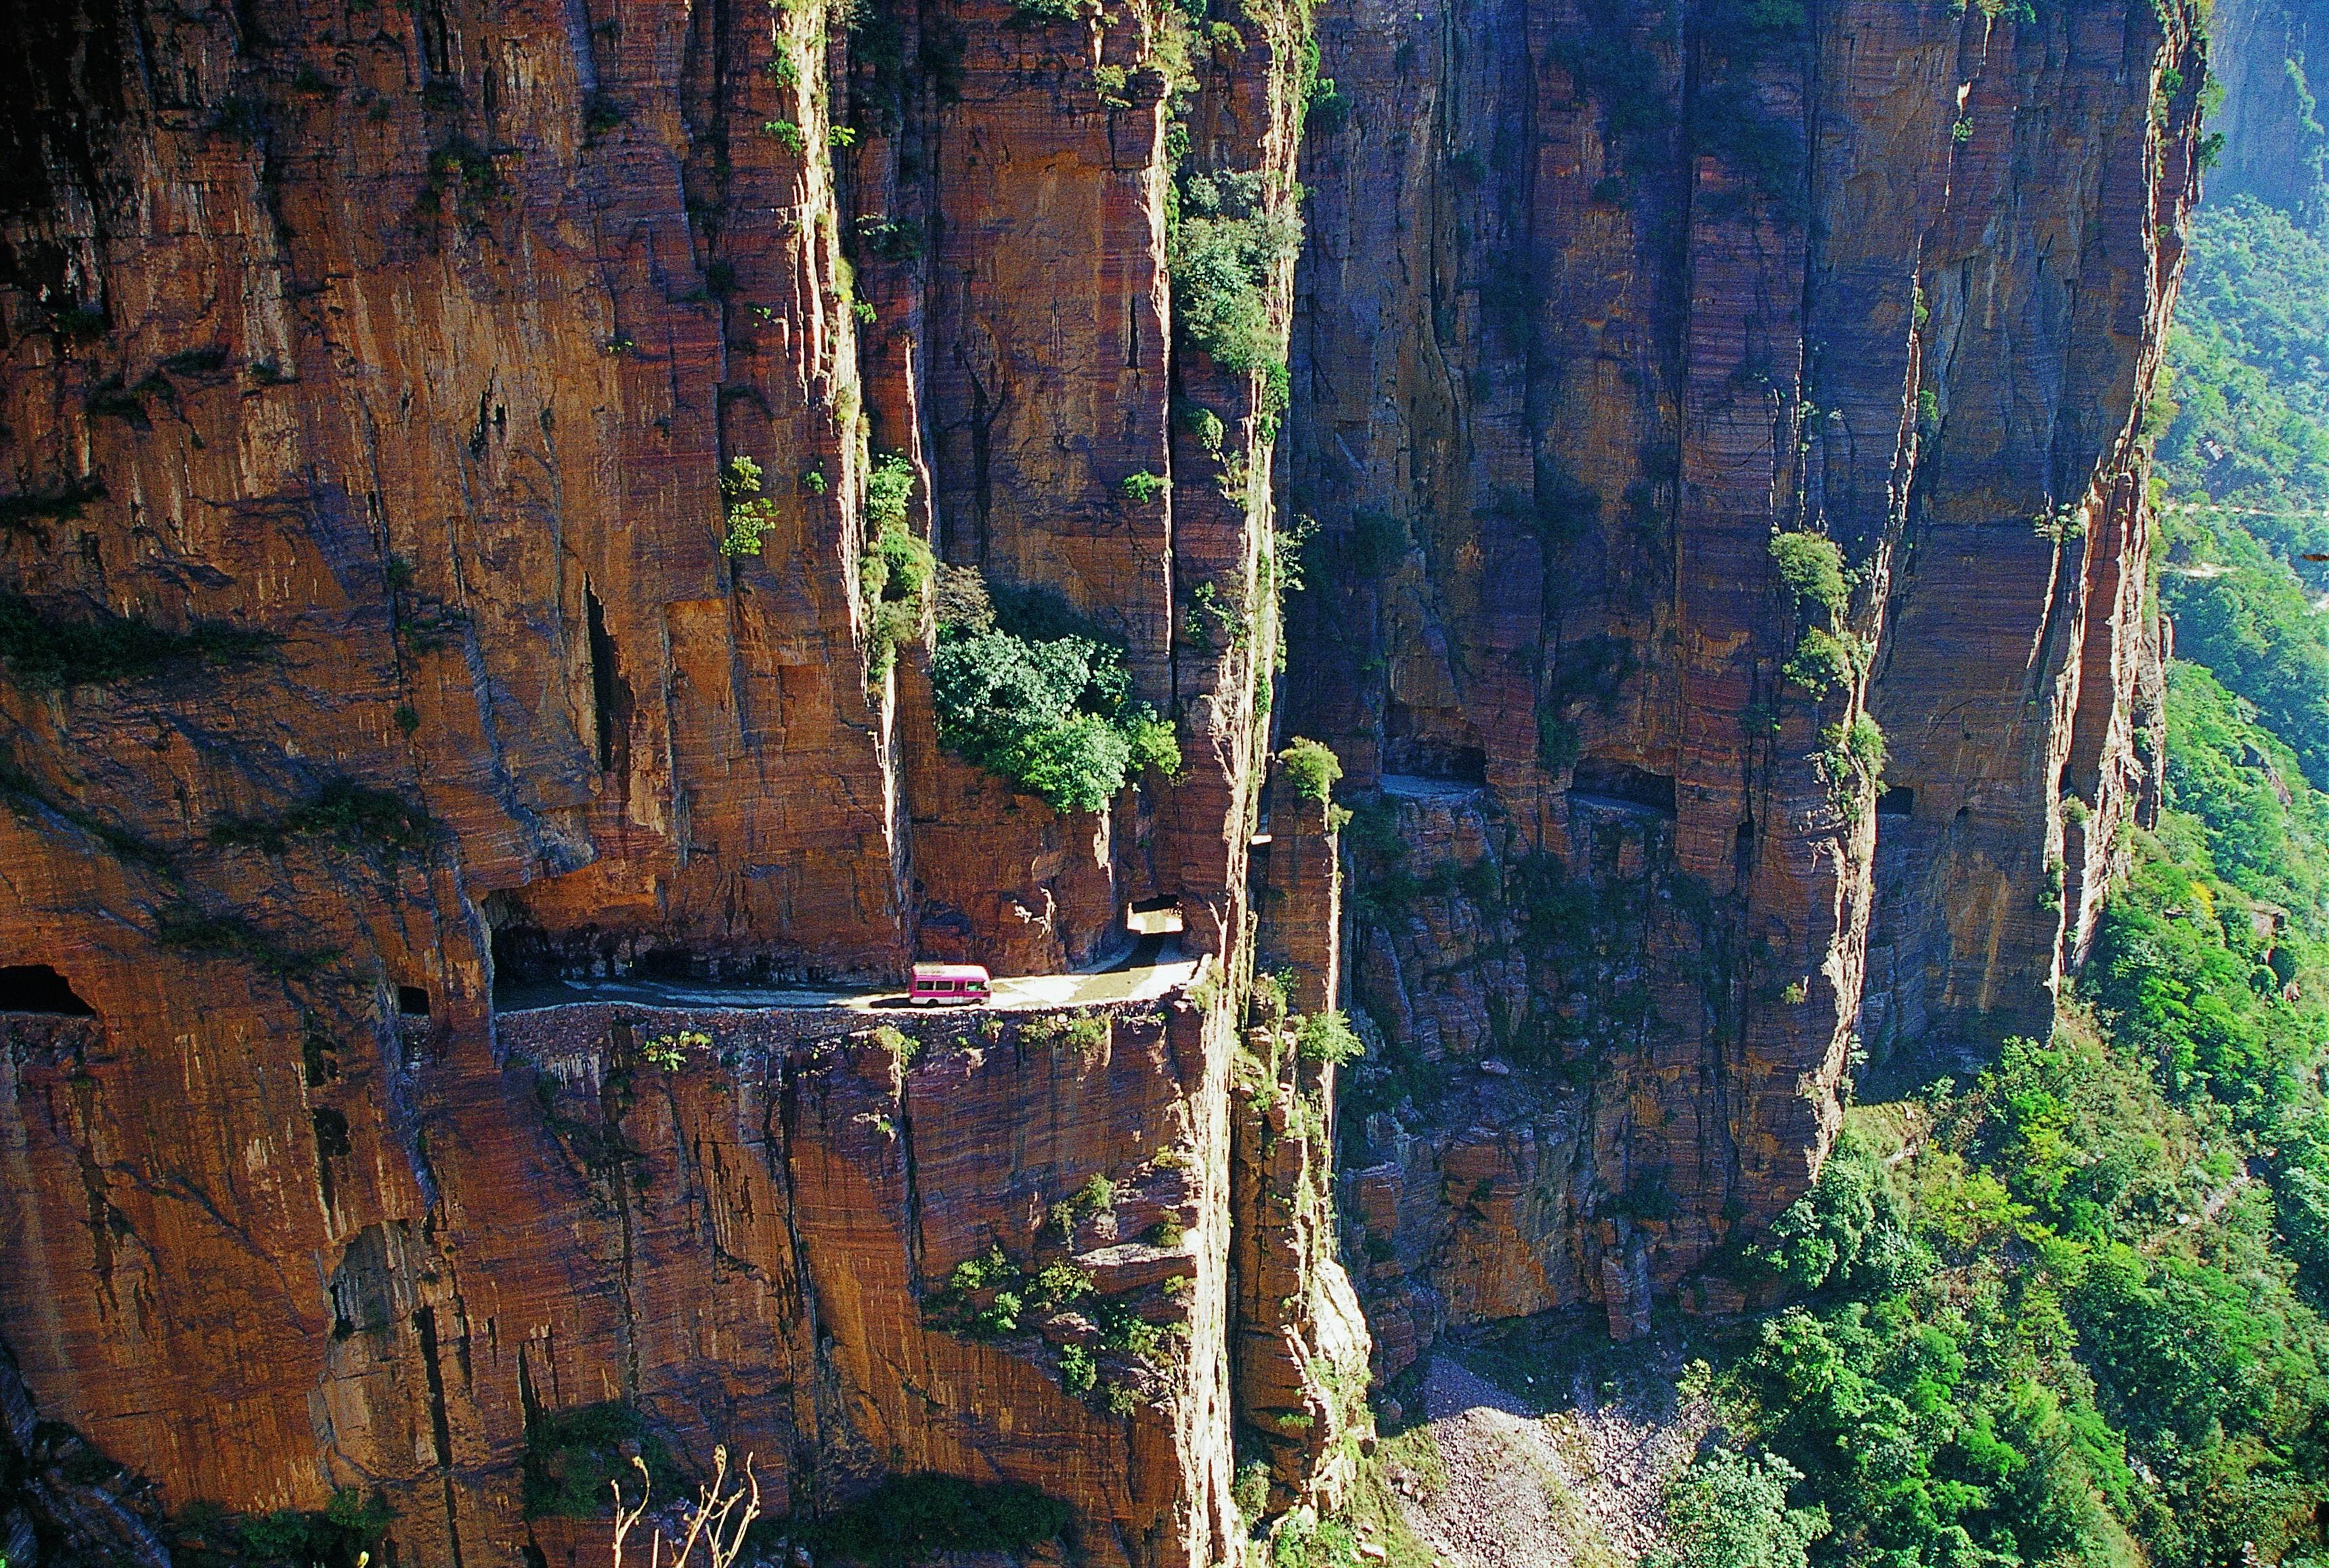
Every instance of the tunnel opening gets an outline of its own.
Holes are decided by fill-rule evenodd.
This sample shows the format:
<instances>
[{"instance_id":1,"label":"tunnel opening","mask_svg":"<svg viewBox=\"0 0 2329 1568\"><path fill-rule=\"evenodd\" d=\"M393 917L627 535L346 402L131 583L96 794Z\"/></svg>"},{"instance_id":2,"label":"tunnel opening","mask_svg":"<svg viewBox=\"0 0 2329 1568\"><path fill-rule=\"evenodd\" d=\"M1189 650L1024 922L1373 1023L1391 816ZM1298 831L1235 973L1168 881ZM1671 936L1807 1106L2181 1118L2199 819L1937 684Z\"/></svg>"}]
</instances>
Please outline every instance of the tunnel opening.
<instances>
[{"instance_id":1,"label":"tunnel opening","mask_svg":"<svg viewBox=\"0 0 2329 1568\"><path fill-rule=\"evenodd\" d=\"M1485 785L1486 779L1486 757L1484 748L1444 743L1426 737L1405 735L1387 738L1382 751L1382 770L1385 774L1476 786Z\"/></svg>"},{"instance_id":2,"label":"tunnel opening","mask_svg":"<svg viewBox=\"0 0 2329 1568\"><path fill-rule=\"evenodd\" d=\"M95 1010L75 992L64 977L52 966L42 964L0 966L0 1011L83 1017L95 1017Z\"/></svg>"},{"instance_id":3,"label":"tunnel opening","mask_svg":"<svg viewBox=\"0 0 2329 1568\"><path fill-rule=\"evenodd\" d=\"M1881 817L1909 817L1914 815L1915 791L1912 786L1897 785L1886 789L1880 793L1876 804L1876 814Z\"/></svg>"},{"instance_id":4,"label":"tunnel opening","mask_svg":"<svg viewBox=\"0 0 2329 1568\"><path fill-rule=\"evenodd\" d=\"M1177 895L1163 895L1158 897L1136 901L1129 905L1126 916L1126 928L1136 935L1161 935L1181 932L1184 928L1184 918Z\"/></svg>"},{"instance_id":5,"label":"tunnel opening","mask_svg":"<svg viewBox=\"0 0 2329 1568\"><path fill-rule=\"evenodd\" d=\"M1588 805L1602 805L1658 814L1671 818L1676 815L1675 779L1626 762L1589 758L1579 761L1573 770L1570 794Z\"/></svg>"},{"instance_id":6,"label":"tunnel opening","mask_svg":"<svg viewBox=\"0 0 2329 1568\"><path fill-rule=\"evenodd\" d=\"M425 987L409 985L398 985L397 989L397 1001L399 1015L410 1018L428 1018L430 1015L430 998Z\"/></svg>"},{"instance_id":7,"label":"tunnel opening","mask_svg":"<svg viewBox=\"0 0 2329 1568\"><path fill-rule=\"evenodd\" d=\"M559 954L552 939L514 893L504 890L488 893L481 907L489 930L492 993L497 1006L523 988L558 978L560 973Z\"/></svg>"}]
</instances>

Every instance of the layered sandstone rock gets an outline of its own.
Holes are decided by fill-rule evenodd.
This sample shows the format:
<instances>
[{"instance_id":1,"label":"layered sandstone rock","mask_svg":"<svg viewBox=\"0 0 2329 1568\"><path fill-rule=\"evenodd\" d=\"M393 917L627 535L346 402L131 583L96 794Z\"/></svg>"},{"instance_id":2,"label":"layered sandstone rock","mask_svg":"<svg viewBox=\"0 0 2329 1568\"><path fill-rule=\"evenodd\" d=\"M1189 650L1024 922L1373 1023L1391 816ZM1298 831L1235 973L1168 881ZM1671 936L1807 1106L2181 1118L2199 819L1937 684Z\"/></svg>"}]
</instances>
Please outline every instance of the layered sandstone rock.
<instances>
[{"instance_id":1,"label":"layered sandstone rock","mask_svg":"<svg viewBox=\"0 0 2329 1568\"><path fill-rule=\"evenodd\" d=\"M1251 959L1246 875L1275 627L1267 383L1174 342L1165 245L1176 171L1241 172L1288 203L1306 28L1298 7L1221 7L1196 48L1180 14L1141 1L1065 15L986 0L921 7L350 5L290 0L161 18L99 0L12 9L0 218L0 612L67 653L43 671L18 640L0 687L0 966L49 965L96 1019L11 1034L0 1100L0 1324L33 1403L156 1486L157 1507L319 1509L343 1486L391 1502L401 1561L496 1563L565 1554L591 1533L522 1517L517 1461L556 1412L619 1401L693 1465L720 1441L756 1452L778 1510L826 1511L899 1471L1022 1479L1074 1505L1080 1553L1152 1564L1234 1559L1232 1338L1280 1328L1231 1289L1228 1075ZM908 524L997 588L1041 590L1123 646L1134 696L1177 723L1185 766L1094 814L1061 813L938 751L919 636L861 591L867 474L892 452L915 474ZM925 1030L913 1063L789 1012L701 1017L507 1012L511 986L564 975L720 981L894 976L921 953L1044 972L1107 957L1131 901L1177 901L1211 981L1169 1008L1067 1036ZM1107 1311L981 1337L944 1314L955 1265L1000 1246L1014 1269L1073 1261ZM1185 449L1168 416L1176 390L1217 410L1226 438ZM1250 635L1193 640L1187 617L1202 583ZM1332 1227L1315 1228L1292 1265L1334 1298ZM1113 1212L1043 1228L1095 1176L1118 1183ZM702 1027L712 1056L666 1072L644 1044ZM1254 283L1282 330L1291 258ZM1093 1352L1104 1381L1070 1389L1067 1347Z\"/></svg>"},{"instance_id":2,"label":"layered sandstone rock","mask_svg":"<svg viewBox=\"0 0 2329 1568\"><path fill-rule=\"evenodd\" d=\"M247 1282L222 1259L197 1325L217 1359L171 1359L187 1327L165 1315L176 1271L231 1213L233 1176L174 1149L139 1106L182 1063L126 1061L103 1039L17 1042L5 1072L11 1187L35 1194L107 1170L169 1173L113 1187L95 1233L82 1215L22 1233L14 1265L27 1280L85 1273L93 1235L102 1237L104 1333L24 1335L28 1382L105 1451L185 1496L231 1497L271 1477L252 1503L300 1505L335 1484L383 1483L411 1561L519 1561L527 1544L589 1542L600 1529L523 1518L513 1463L544 1412L617 1400L636 1409L688 1468L707 1469L714 1442L753 1453L774 1512L816 1512L882 1472L929 1470L1029 1482L1075 1505L1095 1561L1174 1563L1219 1559L1237 1522L1226 1505L1227 1061L1209 1015L1183 1002L1077 1014L1096 1027L1070 1037L1065 1015L918 1025L919 1040L837 1032L829 1014L581 1005L503 1015L499 1053L424 1111L436 1200L420 1222L381 1218L382 1150L360 1119L375 1066L345 1059L315 1093L316 1120L346 1110L283 1201L342 1222L340 1239L314 1256L316 1298ZM1024 1273L1064 1262L1090 1282L1055 1318L996 1334L963 1329L937 1303L956 1265L998 1249ZM251 1264L296 1256L289 1215L231 1233ZM1165 1330L1146 1356L1115 1348L1094 1327L1119 1308ZM1054 1342L1096 1346L1099 1388L1066 1390ZM1098 1176L1115 1194L1061 1230L1052 1213ZM258 1303L295 1305L314 1321L266 1319ZM298 1355L309 1332L324 1348L320 1367Z\"/></svg>"},{"instance_id":3,"label":"layered sandstone rock","mask_svg":"<svg viewBox=\"0 0 2329 1568\"><path fill-rule=\"evenodd\" d=\"M1291 724L1335 744L1362 789L1353 989L1384 1041L1351 1127L1351 1195L1390 1332L1594 1299L1628 1332L1655 1289L1713 1308L1743 1300L1735 1249L1803 1190L1836 1122L1836 1088L1853 1050L1957 1045L2044 1017L2057 966L2078 950L2139 775L2134 698L2156 654L2140 592L2147 539L2139 422L2176 276L2202 68L2187 14L2101 4L2042 10L1509 3L1448 12L1357 5L1321 19L1322 61L1349 119L1306 151L1312 239L1300 276L1290 493L1334 563L1295 624ZM1837 622L1782 588L1768 547L1776 530L1825 534L1854 576ZM1813 628L1847 639L1825 694L1785 673ZM1880 723L1891 755L1877 789L1863 714ZM2089 808L2067 842L2058 793Z\"/></svg>"},{"instance_id":4,"label":"layered sandstone rock","mask_svg":"<svg viewBox=\"0 0 2329 1568\"><path fill-rule=\"evenodd\" d=\"M655 8L618 0L385 7L288 0L171 14L80 0L9 9L0 135L0 966L49 965L95 1017L9 1021L0 1073L0 1330L23 1366L0 1402L70 1423L134 1474L84 1487L58 1461L0 1516L140 1553L159 1507L319 1508L342 1486L389 1499L401 1561L565 1560L591 1530L523 1517L519 1460L556 1412L620 1402L687 1460L748 1448L785 1507L818 1513L900 1471L1026 1480L1075 1506L1077 1552L1127 1564L1233 1562L1245 1549L1232 1474L1262 1466L1271 1508L1334 1501L1367 1340L1337 1260L1333 1080L1268 1016L1240 1043L1254 966L1293 970L1297 1011L1352 1002L1373 1056L1345 1099L1344 1202L1388 1370L1444 1325L1596 1299L1631 1334L1657 1292L1738 1306L1737 1249L1801 1191L1826 1146L1854 1039L1909 1060L2035 1016L2091 927L2157 691L2139 430L2192 187L2200 61L2185 13L2079 0L2032 9L1513 0L1419 12L1363 1L1302 7L1008 5ZM922 647L934 620L863 591L867 477L884 453L911 468L908 525L999 589L1037 591L1124 647L1133 695L1174 721L1184 765L1093 814L1064 814L940 751ZM892 978L917 953L1047 971L1107 956L1132 902L1176 902L1205 980L1161 1006L870 1035L820 1012L504 1007L513 979ZM1267 217L1307 216L1303 269L1269 259L1239 302L1267 336L1293 326L1293 371L1193 344L1174 312L1175 180L1234 177ZM1274 801L1268 865L1250 860L1272 725L1330 741L1349 771L1351 879L1323 802ZM1768 552L1775 527L1834 539L1855 580L1833 613L1781 590ZM1093 1287L1004 1324L961 1263L1020 1279L1060 1264ZM1318 521L1289 638L1280 505ZM1815 631L1858 651L1825 692L1785 674ZM1847 742L1872 714L1891 741L1885 795Z\"/></svg>"}]
</instances>

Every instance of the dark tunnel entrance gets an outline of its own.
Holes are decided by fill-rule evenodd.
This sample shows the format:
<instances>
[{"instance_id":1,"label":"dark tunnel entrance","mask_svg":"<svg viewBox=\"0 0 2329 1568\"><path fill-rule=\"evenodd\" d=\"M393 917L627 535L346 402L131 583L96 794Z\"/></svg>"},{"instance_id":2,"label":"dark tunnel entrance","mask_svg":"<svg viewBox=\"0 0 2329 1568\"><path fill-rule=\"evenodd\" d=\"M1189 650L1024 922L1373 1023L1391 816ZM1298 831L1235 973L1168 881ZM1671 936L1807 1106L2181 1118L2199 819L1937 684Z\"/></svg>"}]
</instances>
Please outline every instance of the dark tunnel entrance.
<instances>
[{"instance_id":1,"label":"dark tunnel entrance","mask_svg":"<svg viewBox=\"0 0 2329 1568\"><path fill-rule=\"evenodd\" d=\"M96 1015L95 1011L73 989L60 971L45 964L0 966L0 1012L20 1012L89 1017Z\"/></svg>"}]
</instances>

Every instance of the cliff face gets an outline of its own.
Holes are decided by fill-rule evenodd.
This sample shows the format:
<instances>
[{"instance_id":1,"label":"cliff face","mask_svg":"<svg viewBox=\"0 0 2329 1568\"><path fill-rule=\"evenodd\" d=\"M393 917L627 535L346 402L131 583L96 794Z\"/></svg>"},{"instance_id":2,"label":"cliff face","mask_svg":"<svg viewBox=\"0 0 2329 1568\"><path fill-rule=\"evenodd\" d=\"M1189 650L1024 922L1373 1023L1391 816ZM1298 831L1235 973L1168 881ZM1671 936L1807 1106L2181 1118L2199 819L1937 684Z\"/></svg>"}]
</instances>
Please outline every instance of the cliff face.
<instances>
[{"instance_id":1,"label":"cliff face","mask_svg":"<svg viewBox=\"0 0 2329 1568\"><path fill-rule=\"evenodd\" d=\"M345 1486L390 1502L399 1562L565 1562L594 1532L523 1506L573 1412L610 1403L693 1466L720 1441L757 1454L776 1511L829 1512L893 1473L1027 1481L1073 1506L1075 1549L1107 1563L1234 1562L1249 1520L1337 1490L1370 1341L1337 1256L1353 1219L1381 1366L1402 1364L1440 1323L1597 1299L1630 1333L1657 1290L1735 1306L1722 1260L1805 1187L1858 1037L1906 1063L2041 1015L2139 786L2152 669L2138 416L2173 283L2202 65L2183 13L2065 0L2025 15L1890 5L1496 4L1421 11L1218 4L644 5L267 0L212 10L7 5L0 101L0 1339L9 1345L6 1547L146 1553L158 1508L316 1509ZM1123 651L1128 696L1171 722L1183 760L1093 812L1058 809L940 748L930 595L888 592L865 559L890 524ZM830 1010L632 1000L519 1009L561 977L704 983L893 979L911 956L1046 974L1108 954L1135 907L1177 911L1186 972L1146 1000L876 1034ZM1336 1071L1245 997L1258 963L1310 1015L1350 997L1373 1054L1334 1116ZM1252 858L1272 732L1332 741L1356 817L1274 785L1265 860ZM1837 589L1782 587L1773 529L1839 547ZM83 1440L151 1482L90 1482Z\"/></svg>"},{"instance_id":2,"label":"cliff face","mask_svg":"<svg viewBox=\"0 0 2329 1568\"><path fill-rule=\"evenodd\" d=\"M2199 53L2183 14L2110 3L1993 14L1981 7L1505 5L1429 12L1359 5L1321 16L1322 70L1348 105L1347 125L1307 144L1312 240L1298 275L1290 506L1316 519L1330 568L1293 626L1291 725L1330 741L1376 799L1359 817L1353 986L1384 1047L1354 1116L1348 1182L1388 1358L1429 1326L1596 1299L1627 1333L1656 1289L1711 1308L1740 1299L1723 1265L1739 1242L1799 1195L1834 1125L1837 1084L1854 1051L1938 1056L2045 1020L2059 962L2077 951L2142 771L2140 688L2153 666L2139 421L2176 275L2180 219L2194 191ZM1774 532L1824 535L1847 575L1832 609L1782 581Z\"/></svg>"},{"instance_id":3,"label":"cliff face","mask_svg":"<svg viewBox=\"0 0 2329 1568\"><path fill-rule=\"evenodd\" d=\"M2228 0L2209 14L2211 69L2225 90L2209 116L2209 132L2221 158L2208 182L2211 197L2251 195L2312 223L2329 212L2324 186L2329 184L2329 128L2324 128L2317 97L2329 80L2329 9L2311 0Z\"/></svg>"},{"instance_id":4,"label":"cliff face","mask_svg":"<svg viewBox=\"0 0 2329 1568\"><path fill-rule=\"evenodd\" d=\"M1070 1503L1093 1561L1169 1564L1237 1554L1230 1466L1253 1422L1306 1410L1318 1440L1278 1466L1273 1510L1324 1488L1365 1341L1317 1214L1324 1153L1285 1171L1230 1136L1249 934L1245 859L1259 770L1255 679L1273 656L1268 378L1173 341L1165 261L1174 179L1238 175L1265 211L1287 203L1306 29L1297 10L1224 8L1205 38L1156 7L495 5L273 4L183 12L95 3L7 8L9 165L0 197L0 593L1 978L0 1322L30 1404L160 1488L156 1506L318 1509L343 1486L388 1501L401 1562L561 1561L597 1530L524 1516L517 1477L575 1409L613 1402L693 1468L721 1441L756 1454L774 1512L825 1513L892 1472L1024 1480ZM876 458L912 474L902 524L995 590L1040 590L1124 653L1131 695L1175 721L1183 763L1093 813L1061 810L939 751L925 664L932 610L865 577ZM1177 907L1207 979L1149 1006L870 1038L829 1011L508 1010L514 988L581 976L711 981L896 978L917 953L1045 973L1102 953L1134 901ZM1232 1205L1290 1202L1298 1177L1312 1231L1231 1263ZM96 1504L32 1453L50 1549ZM1242 279L1267 333L1285 326L1290 254L1264 255ZM1235 609L1237 638L1190 637L1198 601ZM1287 1300L1234 1278L1266 1265L1309 1282ZM1167 418L1176 393L1213 411L1202 442ZM1231 1340L1268 1413L1231 1387Z\"/></svg>"}]
</instances>

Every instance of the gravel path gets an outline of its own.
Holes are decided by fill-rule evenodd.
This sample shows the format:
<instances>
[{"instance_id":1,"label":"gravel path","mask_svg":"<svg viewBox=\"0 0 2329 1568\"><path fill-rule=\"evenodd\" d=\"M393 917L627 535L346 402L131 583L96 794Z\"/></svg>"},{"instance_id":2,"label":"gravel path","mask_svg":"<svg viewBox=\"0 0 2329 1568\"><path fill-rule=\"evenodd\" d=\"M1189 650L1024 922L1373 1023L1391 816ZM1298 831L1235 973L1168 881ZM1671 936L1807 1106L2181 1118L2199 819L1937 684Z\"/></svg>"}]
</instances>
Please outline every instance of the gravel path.
<instances>
[{"instance_id":1,"label":"gravel path","mask_svg":"<svg viewBox=\"0 0 2329 1568\"><path fill-rule=\"evenodd\" d=\"M1447 1486L1435 1491L1405 1484L1398 1488L1409 1525L1436 1553L1441 1568L1627 1568L1659 1540L1664 1478L1688 1458L1706 1422L1703 1411L1659 1409L1648 1399L1592 1401L1582 1378L1570 1408L1539 1418L1523 1403L1446 1355L1434 1357L1420 1388L1426 1416L1447 1473Z\"/></svg>"}]
</instances>

